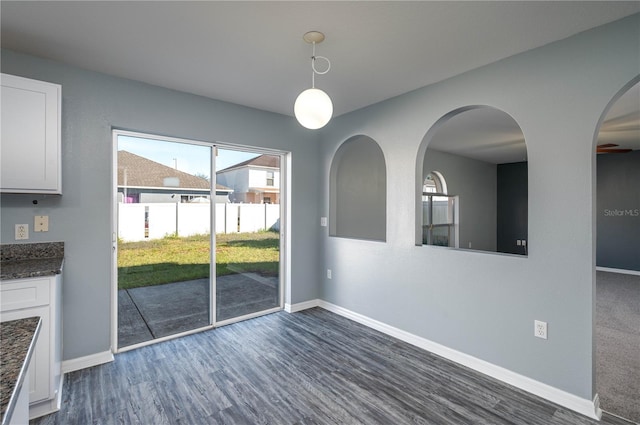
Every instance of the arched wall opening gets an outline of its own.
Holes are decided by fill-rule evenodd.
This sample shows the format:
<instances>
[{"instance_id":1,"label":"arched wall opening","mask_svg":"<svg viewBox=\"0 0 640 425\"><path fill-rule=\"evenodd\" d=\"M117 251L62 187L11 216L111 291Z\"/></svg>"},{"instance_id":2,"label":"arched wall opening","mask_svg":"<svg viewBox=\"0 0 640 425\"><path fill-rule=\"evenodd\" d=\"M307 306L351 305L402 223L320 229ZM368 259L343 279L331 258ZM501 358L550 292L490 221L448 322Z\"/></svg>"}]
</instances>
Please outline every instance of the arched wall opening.
<instances>
[{"instance_id":1,"label":"arched wall opening","mask_svg":"<svg viewBox=\"0 0 640 425\"><path fill-rule=\"evenodd\" d=\"M637 366L637 351L631 347L640 347L640 334L630 331L640 320L640 313L636 308L640 302L640 76L637 76L620 90L609 103L602 114L594 137L593 152L595 171L594 221L596 230L595 256L597 269L595 281L594 341L595 363L595 389L600 401L600 407L608 412L635 422L640 422L640 409L637 399L640 370Z\"/></svg>"},{"instance_id":2,"label":"arched wall opening","mask_svg":"<svg viewBox=\"0 0 640 425\"><path fill-rule=\"evenodd\" d=\"M522 129L509 114L496 108L483 105L475 105L456 109L440 118L424 137L418 153L416 173L419 187L417 195L416 245L436 245L491 252L528 255L528 181L527 150ZM447 193L437 198L424 193L424 181L434 169L438 171L447 183Z\"/></svg>"},{"instance_id":3,"label":"arched wall opening","mask_svg":"<svg viewBox=\"0 0 640 425\"><path fill-rule=\"evenodd\" d=\"M604 112L594 141L594 151L596 167L596 265L602 267L640 272L640 195L640 76L625 86L612 100Z\"/></svg>"},{"instance_id":4,"label":"arched wall opening","mask_svg":"<svg viewBox=\"0 0 640 425\"><path fill-rule=\"evenodd\" d=\"M330 172L330 207L329 236L379 241L386 241L386 222L387 216L386 195L386 163L382 150L376 141L367 136L359 135L348 139L337 150L332 161Z\"/></svg>"}]
</instances>

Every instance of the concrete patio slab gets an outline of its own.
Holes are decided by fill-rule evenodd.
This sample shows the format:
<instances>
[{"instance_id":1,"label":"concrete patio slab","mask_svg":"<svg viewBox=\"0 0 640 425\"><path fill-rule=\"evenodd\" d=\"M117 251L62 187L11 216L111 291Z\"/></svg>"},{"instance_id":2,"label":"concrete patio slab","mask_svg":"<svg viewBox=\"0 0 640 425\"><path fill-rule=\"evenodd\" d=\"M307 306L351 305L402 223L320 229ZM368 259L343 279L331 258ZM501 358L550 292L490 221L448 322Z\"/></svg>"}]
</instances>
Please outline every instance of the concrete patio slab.
<instances>
[{"instance_id":1,"label":"concrete patio slab","mask_svg":"<svg viewBox=\"0 0 640 425\"><path fill-rule=\"evenodd\" d=\"M150 330L154 338L158 338L209 325L209 289L208 278L196 280L130 289L128 292Z\"/></svg>"},{"instance_id":2,"label":"concrete patio slab","mask_svg":"<svg viewBox=\"0 0 640 425\"><path fill-rule=\"evenodd\" d=\"M279 305L279 295L277 283L277 278L265 278L253 273L247 273L222 276L217 278L216 299L217 321L220 321L253 313L268 309L273 308Z\"/></svg>"},{"instance_id":3,"label":"concrete patio slab","mask_svg":"<svg viewBox=\"0 0 640 425\"><path fill-rule=\"evenodd\" d=\"M123 347L209 325L209 282L207 278L196 280L164 284L118 291L118 346ZM217 322L273 308L279 305L278 277L265 277L252 273L241 273L218 277L216 294L217 308Z\"/></svg>"},{"instance_id":4,"label":"concrete patio slab","mask_svg":"<svg viewBox=\"0 0 640 425\"><path fill-rule=\"evenodd\" d=\"M118 290L118 342L119 346L128 346L153 339L153 336L128 293L127 290Z\"/></svg>"}]
</instances>

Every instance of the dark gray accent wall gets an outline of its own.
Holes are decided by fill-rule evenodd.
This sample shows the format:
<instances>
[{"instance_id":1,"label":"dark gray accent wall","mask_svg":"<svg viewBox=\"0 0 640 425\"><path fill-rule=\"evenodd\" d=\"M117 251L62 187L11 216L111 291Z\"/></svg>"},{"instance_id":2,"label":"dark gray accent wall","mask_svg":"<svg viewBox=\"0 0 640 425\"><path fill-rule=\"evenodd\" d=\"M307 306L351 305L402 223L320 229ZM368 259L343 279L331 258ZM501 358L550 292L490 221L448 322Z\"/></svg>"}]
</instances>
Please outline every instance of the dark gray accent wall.
<instances>
[{"instance_id":1,"label":"dark gray accent wall","mask_svg":"<svg viewBox=\"0 0 640 425\"><path fill-rule=\"evenodd\" d=\"M497 164L497 252L527 255L527 247L517 245L516 240L528 240L528 187L527 162Z\"/></svg>"},{"instance_id":2,"label":"dark gray accent wall","mask_svg":"<svg viewBox=\"0 0 640 425\"><path fill-rule=\"evenodd\" d=\"M597 154L597 228L596 265L602 267L640 271L640 151L635 151L623 154Z\"/></svg>"}]
</instances>

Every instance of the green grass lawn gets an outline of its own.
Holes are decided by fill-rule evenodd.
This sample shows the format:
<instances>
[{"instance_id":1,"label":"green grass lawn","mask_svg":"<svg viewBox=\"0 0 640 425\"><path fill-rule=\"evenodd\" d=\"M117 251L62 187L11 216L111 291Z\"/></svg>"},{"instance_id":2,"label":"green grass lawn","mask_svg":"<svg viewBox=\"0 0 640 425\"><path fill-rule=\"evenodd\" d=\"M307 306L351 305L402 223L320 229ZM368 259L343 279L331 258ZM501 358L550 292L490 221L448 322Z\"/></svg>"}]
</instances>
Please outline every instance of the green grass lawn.
<instances>
[{"instance_id":1,"label":"green grass lawn","mask_svg":"<svg viewBox=\"0 0 640 425\"><path fill-rule=\"evenodd\" d=\"M209 277L210 252L209 235L198 235L190 237L166 237L162 239L136 242L118 242L118 288L124 289L204 278ZM226 234L216 235L216 274L220 276L234 273L253 272L266 276L277 276L279 268L279 232L259 232L257 233Z\"/></svg>"}]
</instances>

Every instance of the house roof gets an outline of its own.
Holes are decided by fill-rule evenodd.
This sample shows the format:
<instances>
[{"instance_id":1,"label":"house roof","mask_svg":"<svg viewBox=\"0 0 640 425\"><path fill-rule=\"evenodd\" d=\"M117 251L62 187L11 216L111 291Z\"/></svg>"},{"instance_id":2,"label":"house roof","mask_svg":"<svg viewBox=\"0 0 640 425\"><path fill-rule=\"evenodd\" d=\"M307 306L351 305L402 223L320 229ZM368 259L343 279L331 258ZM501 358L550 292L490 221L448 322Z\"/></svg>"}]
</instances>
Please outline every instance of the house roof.
<instances>
[{"instance_id":1,"label":"house roof","mask_svg":"<svg viewBox=\"0 0 640 425\"><path fill-rule=\"evenodd\" d=\"M193 189L208 190L210 186L209 181L203 178L189 174L126 151L120 150L118 153L118 186L137 187L149 187L158 188L169 187L175 190L176 188L185 189ZM178 186L167 186L166 181L167 178L177 179ZM220 184L216 184L216 191L227 191L232 192L233 190ZM126 171L126 183L125 180L125 169Z\"/></svg>"},{"instance_id":2,"label":"house roof","mask_svg":"<svg viewBox=\"0 0 640 425\"><path fill-rule=\"evenodd\" d=\"M217 172L217 174L227 171L247 166L278 168L280 167L280 156L274 155L264 155L264 154L257 157L242 162L231 166Z\"/></svg>"}]
</instances>

